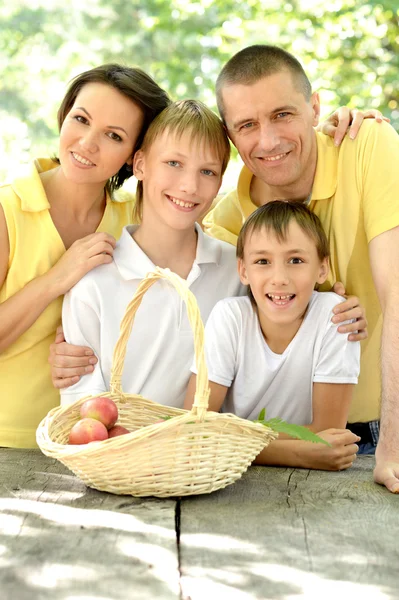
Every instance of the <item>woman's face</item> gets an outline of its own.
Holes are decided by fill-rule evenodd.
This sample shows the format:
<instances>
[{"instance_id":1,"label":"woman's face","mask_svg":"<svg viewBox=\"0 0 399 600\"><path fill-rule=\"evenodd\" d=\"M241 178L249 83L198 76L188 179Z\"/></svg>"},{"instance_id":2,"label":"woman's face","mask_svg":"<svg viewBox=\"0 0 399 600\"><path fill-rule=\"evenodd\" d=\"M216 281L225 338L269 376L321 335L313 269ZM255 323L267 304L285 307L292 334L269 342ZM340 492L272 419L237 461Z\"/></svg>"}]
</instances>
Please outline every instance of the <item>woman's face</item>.
<instances>
[{"instance_id":1,"label":"woman's face","mask_svg":"<svg viewBox=\"0 0 399 600\"><path fill-rule=\"evenodd\" d=\"M144 117L143 112L135 103L112 87L102 83L88 83L81 89L63 123L60 132L59 157L62 169L66 178L71 181L78 184L100 184L105 185L109 178L116 174L125 163L132 165L133 153L137 139L142 129Z\"/></svg>"}]
</instances>

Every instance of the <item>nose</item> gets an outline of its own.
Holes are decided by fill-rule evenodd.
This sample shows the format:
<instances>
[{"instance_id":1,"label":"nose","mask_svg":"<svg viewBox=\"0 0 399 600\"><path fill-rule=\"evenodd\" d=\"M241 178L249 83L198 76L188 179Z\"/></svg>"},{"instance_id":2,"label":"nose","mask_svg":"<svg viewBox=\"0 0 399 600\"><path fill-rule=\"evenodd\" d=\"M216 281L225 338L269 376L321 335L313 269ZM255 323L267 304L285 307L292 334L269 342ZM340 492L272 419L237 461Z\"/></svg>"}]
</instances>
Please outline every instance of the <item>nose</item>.
<instances>
[{"instance_id":1,"label":"nose","mask_svg":"<svg viewBox=\"0 0 399 600\"><path fill-rule=\"evenodd\" d=\"M180 186L180 190L188 195L193 195L197 192L198 186L198 173L187 170L181 174Z\"/></svg>"},{"instance_id":2,"label":"nose","mask_svg":"<svg viewBox=\"0 0 399 600\"><path fill-rule=\"evenodd\" d=\"M87 129L84 135L82 135L79 141L81 149L87 152L92 153L97 151L99 147L97 134L91 129Z\"/></svg>"},{"instance_id":3,"label":"nose","mask_svg":"<svg viewBox=\"0 0 399 600\"><path fill-rule=\"evenodd\" d=\"M262 150L270 153L278 147L280 142L278 134L276 129L272 123L262 123L260 127L259 145Z\"/></svg>"},{"instance_id":4,"label":"nose","mask_svg":"<svg viewBox=\"0 0 399 600\"><path fill-rule=\"evenodd\" d=\"M278 288L280 286L285 286L289 284L289 276L287 270L286 264L275 264L272 269L271 278L271 283L274 287Z\"/></svg>"}]
</instances>

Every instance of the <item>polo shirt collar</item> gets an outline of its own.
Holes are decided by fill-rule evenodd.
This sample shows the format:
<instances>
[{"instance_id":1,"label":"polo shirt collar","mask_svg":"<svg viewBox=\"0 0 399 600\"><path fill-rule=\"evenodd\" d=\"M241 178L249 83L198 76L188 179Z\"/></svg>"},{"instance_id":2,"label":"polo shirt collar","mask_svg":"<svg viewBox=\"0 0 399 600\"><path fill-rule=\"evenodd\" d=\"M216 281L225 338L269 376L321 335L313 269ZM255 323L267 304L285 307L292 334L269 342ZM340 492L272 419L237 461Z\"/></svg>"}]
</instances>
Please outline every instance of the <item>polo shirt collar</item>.
<instances>
[{"instance_id":1,"label":"polo shirt collar","mask_svg":"<svg viewBox=\"0 0 399 600\"><path fill-rule=\"evenodd\" d=\"M311 201L330 199L336 193L339 148L335 146L332 138L316 131L317 147L317 163L315 177L312 190Z\"/></svg>"},{"instance_id":2,"label":"polo shirt collar","mask_svg":"<svg viewBox=\"0 0 399 600\"><path fill-rule=\"evenodd\" d=\"M132 237L132 235L139 225L130 225L123 228L122 234L113 253L114 262L120 274L125 280L138 279L142 279L156 267ZM220 242L212 238L204 233L199 225L195 224L198 238L196 256L194 263L198 265L208 263L220 264L222 249Z\"/></svg>"}]
</instances>

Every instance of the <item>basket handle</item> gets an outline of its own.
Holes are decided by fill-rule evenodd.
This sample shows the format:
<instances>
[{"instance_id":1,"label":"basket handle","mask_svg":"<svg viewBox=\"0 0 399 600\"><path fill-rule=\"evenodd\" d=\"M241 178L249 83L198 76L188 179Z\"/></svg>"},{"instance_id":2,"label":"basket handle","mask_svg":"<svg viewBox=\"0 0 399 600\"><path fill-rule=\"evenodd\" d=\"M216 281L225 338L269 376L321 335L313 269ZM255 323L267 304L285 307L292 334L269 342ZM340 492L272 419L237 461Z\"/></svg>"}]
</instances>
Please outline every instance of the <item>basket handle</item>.
<instances>
[{"instance_id":1,"label":"basket handle","mask_svg":"<svg viewBox=\"0 0 399 600\"><path fill-rule=\"evenodd\" d=\"M119 395L123 394L121 379L123 370L128 340L130 336L135 316L145 293L157 280L164 279L174 286L186 305L189 321L193 331L196 368L198 373L196 381L196 392L192 412L202 420L205 416L208 406L210 392L204 350L204 328L195 296L188 287L186 281L176 274L167 269L156 267L154 271L147 274L138 287L134 296L128 305L120 325L120 334L114 349L110 385L110 391Z\"/></svg>"}]
</instances>

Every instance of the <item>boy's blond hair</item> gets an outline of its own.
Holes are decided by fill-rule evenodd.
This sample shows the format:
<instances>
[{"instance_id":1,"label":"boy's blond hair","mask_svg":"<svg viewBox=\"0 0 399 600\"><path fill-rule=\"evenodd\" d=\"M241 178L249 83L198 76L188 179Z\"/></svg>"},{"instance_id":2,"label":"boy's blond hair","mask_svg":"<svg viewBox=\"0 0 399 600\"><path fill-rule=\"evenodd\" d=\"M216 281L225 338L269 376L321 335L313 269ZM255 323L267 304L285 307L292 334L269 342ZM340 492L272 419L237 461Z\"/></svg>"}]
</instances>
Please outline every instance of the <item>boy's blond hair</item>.
<instances>
[{"instance_id":1,"label":"boy's blond hair","mask_svg":"<svg viewBox=\"0 0 399 600\"><path fill-rule=\"evenodd\" d=\"M225 172L230 156L230 144L223 123L215 113L200 101L190 99L172 103L159 114L152 122L145 135L141 148L144 153L149 150L156 139L166 131L179 138L185 133L189 133L192 137L192 141L198 145L203 143L209 144L221 161L221 176ZM143 190L143 183L139 180L136 192L136 200L133 212L133 222L140 223L142 216Z\"/></svg>"}]
</instances>

